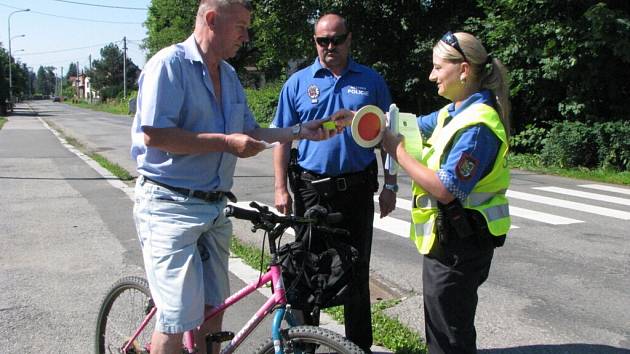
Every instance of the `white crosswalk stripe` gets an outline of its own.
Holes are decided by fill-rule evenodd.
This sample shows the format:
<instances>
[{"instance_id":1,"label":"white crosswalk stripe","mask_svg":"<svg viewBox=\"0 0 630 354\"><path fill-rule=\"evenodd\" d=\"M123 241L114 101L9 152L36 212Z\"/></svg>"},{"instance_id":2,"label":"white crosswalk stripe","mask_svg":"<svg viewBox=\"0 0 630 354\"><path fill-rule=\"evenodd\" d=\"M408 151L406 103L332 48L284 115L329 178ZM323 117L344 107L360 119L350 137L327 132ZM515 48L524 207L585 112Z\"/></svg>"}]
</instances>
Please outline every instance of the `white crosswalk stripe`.
<instances>
[{"instance_id":1,"label":"white crosswalk stripe","mask_svg":"<svg viewBox=\"0 0 630 354\"><path fill-rule=\"evenodd\" d=\"M582 223L583 221L574 219L551 214L517 207L510 205L509 207L510 215L513 216L524 218L541 222L554 225L562 225L578 223Z\"/></svg>"},{"instance_id":2,"label":"white crosswalk stripe","mask_svg":"<svg viewBox=\"0 0 630 354\"><path fill-rule=\"evenodd\" d=\"M567 195L583 198L607 202L617 204L625 205L630 206L630 199L611 196L588 192L585 192L573 189L569 189L557 187L534 187L533 189L549 192Z\"/></svg>"},{"instance_id":3,"label":"white crosswalk stripe","mask_svg":"<svg viewBox=\"0 0 630 354\"><path fill-rule=\"evenodd\" d=\"M507 194L508 198L511 198L525 200L536 203L550 205L554 207L569 209L587 213L595 214L625 220L630 220L630 212L627 212L614 209L596 206L583 203L568 201L560 199L547 197L536 194L508 190Z\"/></svg>"},{"instance_id":4,"label":"white crosswalk stripe","mask_svg":"<svg viewBox=\"0 0 630 354\"><path fill-rule=\"evenodd\" d=\"M583 185L579 185L579 187L587 188L604 191L622 194L630 195L630 189L604 185L594 184L587 184Z\"/></svg>"}]
</instances>

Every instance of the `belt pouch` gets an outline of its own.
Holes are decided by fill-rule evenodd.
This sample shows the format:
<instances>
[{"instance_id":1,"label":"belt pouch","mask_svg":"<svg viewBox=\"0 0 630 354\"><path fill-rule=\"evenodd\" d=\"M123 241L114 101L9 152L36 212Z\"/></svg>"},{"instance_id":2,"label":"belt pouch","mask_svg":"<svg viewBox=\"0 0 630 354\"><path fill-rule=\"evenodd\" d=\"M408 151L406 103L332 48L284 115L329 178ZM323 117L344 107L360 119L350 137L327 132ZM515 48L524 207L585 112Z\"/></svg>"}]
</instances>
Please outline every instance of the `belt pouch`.
<instances>
[{"instance_id":1,"label":"belt pouch","mask_svg":"<svg viewBox=\"0 0 630 354\"><path fill-rule=\"evenodd\" d=\"M311 185L320 196L326 198L331 198L335 195L336 187L333 182L335 181L330 177L320 179L311 181Z\"/></svg>"}]
</instances>

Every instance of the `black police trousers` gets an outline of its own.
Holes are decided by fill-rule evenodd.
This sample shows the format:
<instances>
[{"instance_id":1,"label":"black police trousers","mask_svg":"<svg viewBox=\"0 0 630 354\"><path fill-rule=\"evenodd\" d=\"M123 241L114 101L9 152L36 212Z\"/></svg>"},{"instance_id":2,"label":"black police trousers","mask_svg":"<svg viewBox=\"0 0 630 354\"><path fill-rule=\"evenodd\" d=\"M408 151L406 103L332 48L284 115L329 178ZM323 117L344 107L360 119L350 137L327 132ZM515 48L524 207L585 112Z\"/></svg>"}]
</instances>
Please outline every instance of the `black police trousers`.
<instances>
[{"instance_id":1,"label":"black police trousers","mask_svg":"<svg viewBox=\"0 0 630 354\"><path fill-rule=\"evenodd\" d=\"M329 198L322 197L312 186L311 182L301 179L297 179L294 188L295 215L303 215L308 208L315 205L322 205L332 212L341 212L343 216L340 226L350 231L350 236L344 240L359 251L359 259L355 267L355 276L353 280L352 293L344 305L345 336L369 354L373 341L371 315L369 281L369 269L373 231L374 203L373 199L375 183L377 187L376 174L373 182L350 186L344 191L338 191ZM299 230L296 239L301 240L304 230ZM305 315L305 320L308 325L313 323ZM317 239L315 235L310 242L315 243Z\"/></svg>"},{"instance_id":2,"label":"black police trousers","mask_svg":"<svg viewBox=\"0 0 630 354\"><path fill-rule=\"evenodd\" d=\"M485 229L480 235L479 233L461 240L457 235L449 235L447 244L437 240L431 252L423 257L423 291L425 326L426 341L429 354L444 354L477 353L476 342L476 332L474 322L478 299L477 290L485 281L488 277L495 246L492 237Z\"/></svg>"}]
</instances>

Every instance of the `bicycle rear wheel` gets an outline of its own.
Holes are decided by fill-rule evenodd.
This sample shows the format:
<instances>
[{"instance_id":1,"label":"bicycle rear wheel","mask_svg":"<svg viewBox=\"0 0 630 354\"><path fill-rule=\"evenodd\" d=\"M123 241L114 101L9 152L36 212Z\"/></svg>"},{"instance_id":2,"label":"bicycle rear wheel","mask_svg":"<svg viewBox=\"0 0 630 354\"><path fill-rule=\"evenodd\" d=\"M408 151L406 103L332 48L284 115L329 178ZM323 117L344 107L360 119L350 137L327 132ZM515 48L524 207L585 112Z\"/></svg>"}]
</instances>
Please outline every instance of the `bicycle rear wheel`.
<instances>
[{"instance_id":1,"label":"bicycle rear wheel","mask_svg":"<svg viewBox=\"0 0 630 354\"><path fill-rule=\"evenodd\" d=\"M126 345L154 306L146 279L132 276L120 279L112 286L102 302L97 320L95 350L97 354L123 353L122 348ZM147 353L152 333L155 326L155 315L125 354L136 353Z\"/></svg>"},{"instance_id":2,"label":"bicycle rear wheel","mask_svg":"<svg viewBox=\"0 0 630 354\"><path fill-rule=\"evenodd\" d=\"M323 328L312 326L297 326L283 330L282 336L283 338L283 349L284 353L303 353L307 354L316 353L363 354L363 350L355 344L335 332ZM270 337L266 342L257 349L256 354L271 354L275 353L274 343Z\"/></svg>"}]
</instances>

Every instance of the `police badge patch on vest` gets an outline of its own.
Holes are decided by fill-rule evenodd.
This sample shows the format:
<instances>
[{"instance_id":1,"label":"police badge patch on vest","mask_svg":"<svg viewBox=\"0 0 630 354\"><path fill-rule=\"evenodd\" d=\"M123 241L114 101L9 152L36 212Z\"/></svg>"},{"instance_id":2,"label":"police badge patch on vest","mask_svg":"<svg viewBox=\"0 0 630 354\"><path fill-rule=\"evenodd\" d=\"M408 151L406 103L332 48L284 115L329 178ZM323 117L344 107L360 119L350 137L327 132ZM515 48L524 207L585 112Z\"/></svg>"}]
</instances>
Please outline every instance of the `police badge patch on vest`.
<instances>
[{"instance_id":1,"label":"police badge patch on vest","mask_svg":"<svg viewBox=\"0 0 630 354\"><path fill-rule=\"evenodd\" d=\"M320 94L320 90L319 89L316 85L312 84L307 89L307 94L310 98L311 99L311 103L314 104L318 103L318 98Z\"/></svg>"},{"instance_id":2,"label":"police badge patch on vest","mask_svg":"<svg viewBox=\"0 0 630 354\"><path fill-rule=\"evenodd\" d=\"M463 180L467 180L474 176L477 170L477 167L480 161L468 153L463 153L456 167L456 172L459 178Z\"/></svg>"}]
</instances>

